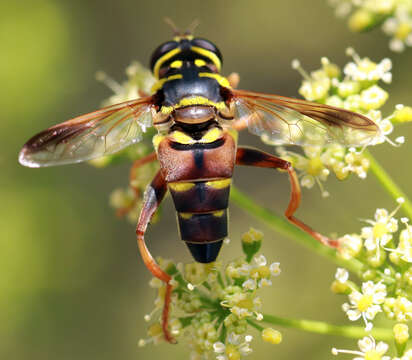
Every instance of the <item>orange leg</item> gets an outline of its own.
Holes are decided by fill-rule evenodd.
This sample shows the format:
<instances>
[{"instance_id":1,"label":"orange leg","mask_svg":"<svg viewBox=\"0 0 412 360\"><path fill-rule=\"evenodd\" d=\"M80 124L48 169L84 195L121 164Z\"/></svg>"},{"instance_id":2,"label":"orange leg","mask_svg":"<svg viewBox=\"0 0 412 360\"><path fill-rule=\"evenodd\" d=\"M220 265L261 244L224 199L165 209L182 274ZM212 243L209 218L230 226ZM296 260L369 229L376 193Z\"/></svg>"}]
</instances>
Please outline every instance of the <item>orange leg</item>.
<instances>
[{"instance_id":1,"label":"orange leg","mask_svg":"<svg viewBox=\"0 0 412 360\"><path fill-rule=\"evenodd\" d=\"M333 240L315 231L307 225L295 217L294 214L299 206L301 198L301 192L297 176L294 170L289 162L264 152L254 149L241 147L243 148L238 148L236 156L236 164L241 165L247 165L268 168L276 168L285 170L288 172L291 185L291 196L288 207L285 212L285 215L289 221L310 235L323 244L330 247L337 248L339 244L337 240Z\"/></svg>"},{"instance_id":2,"label":"orange leg","mask_svg":"<svg viewBox=\"0 0 412 360\"><path fill-rule=\"evenodd\" d=\"M161 269L150 253L145 243L144 236L146 230L151 218L157 209L167 190L167 184L160 170L147 188L145 192L144 202L142 210L140 214L136 230L138 246L145 265L154 276L166 283L166 290L162 318L162 326L166 342L175 343L174 339L169 332L168 327L168 323L170 303L171 299L172 285L170 284L171 276Z\"/></svg>"}]
</instances>

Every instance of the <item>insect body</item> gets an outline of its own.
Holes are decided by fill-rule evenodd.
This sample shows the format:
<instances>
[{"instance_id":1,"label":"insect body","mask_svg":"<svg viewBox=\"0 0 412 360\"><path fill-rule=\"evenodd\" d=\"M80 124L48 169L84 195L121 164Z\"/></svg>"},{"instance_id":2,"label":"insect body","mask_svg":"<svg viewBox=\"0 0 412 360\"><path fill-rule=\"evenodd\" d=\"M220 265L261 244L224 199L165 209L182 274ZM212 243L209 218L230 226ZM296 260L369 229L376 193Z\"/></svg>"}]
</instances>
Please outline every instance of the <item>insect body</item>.
<instances>
[{"instance_id":1,"label":"insect body","mask_svg":"<svg viewBox=\"0 0 412 360\"><path fill-rule=\"evenodd\" d=\"M147 189L136 231L139 249L145 264L152 274L167 283L163 316L163 330L167 341L174 341L168 330L168 314L172 287L170 283L171 277L157 265L146 246L144 236L148 223L168 189L171 194L176 208L180 234L196 261L206 263L214 261L218 255L223 240L227 235L227 209L231 180L235 164L287 170L290 178L292 191L290 202L285 214L290 221L326 245L337 247L337 242L318 233L293 216L300 203L300 190L296 175L289 162L255 149L237 146L237 131L247 127L254 134L265 137L277 144L317 144L320 138L352 146L367 144L379 131L375 123L362 115L341 109L291 98L233 89L235 84L221 74L222 58L220 51L210 41L187 34L180 34L173 40L160 45L154 52L151 59L151 68L157 80L151 95L104 108L52 127L36 135L25 144L19 156L20 164L31 167L38 167L80 162L116 152L141 140L145 127L153 125L159 132L153 139L155 154L150 155L144 162L158 159L161 168Z\"/></svg>"}]
</instances>

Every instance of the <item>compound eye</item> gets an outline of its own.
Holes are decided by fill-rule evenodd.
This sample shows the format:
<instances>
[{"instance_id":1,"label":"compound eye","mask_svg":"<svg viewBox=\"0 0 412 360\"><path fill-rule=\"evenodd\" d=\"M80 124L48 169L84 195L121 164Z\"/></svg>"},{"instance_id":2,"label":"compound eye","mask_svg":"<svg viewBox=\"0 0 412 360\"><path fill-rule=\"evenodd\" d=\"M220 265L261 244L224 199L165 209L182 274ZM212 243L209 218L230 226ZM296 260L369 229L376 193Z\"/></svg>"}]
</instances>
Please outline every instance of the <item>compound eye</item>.
<instances>
[{"instance_id":1,"label":"compound eye","mask_svg":"<svg viewBox=\"0 0 412 360\"><path fill-rule=\"evenodd\" d=\"M153 72L156 63L160 58L172 50L178 47L179 46L178 42L174 41L169 41L160 45L152 54L150 62L150 67Z\"/></svg>"},{"instance_id":2,"label":"compound eye","mask_svg":"<svg viewBox=\"0 0 412 360\"><path fill-rule=\"evenodd\" d=\"M191 41L191 42L193 46L199 47L214 53L220 60L222 63L222 56L220 51L213 43L208 40L200 38L196 38Z\"/></svg>"}]
</instances>

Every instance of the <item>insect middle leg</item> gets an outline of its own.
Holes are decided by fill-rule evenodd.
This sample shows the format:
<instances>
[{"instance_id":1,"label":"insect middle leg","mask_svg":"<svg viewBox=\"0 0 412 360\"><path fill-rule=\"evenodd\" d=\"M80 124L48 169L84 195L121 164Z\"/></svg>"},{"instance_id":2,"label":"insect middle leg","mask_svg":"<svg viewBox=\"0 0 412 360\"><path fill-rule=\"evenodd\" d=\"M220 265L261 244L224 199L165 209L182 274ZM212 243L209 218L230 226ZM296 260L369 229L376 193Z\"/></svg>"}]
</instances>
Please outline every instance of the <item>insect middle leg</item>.
<instances>
[{"instance_id":1,"label":"insect middle leg","mask_svg":"<svg viewBox=\"0 0 412 360\"><path fill-rule=\"evenodd\" d=\"M166 291L164 300L164 304L162 316L162 326L165 339L171 343L175 342L168 329L168 323L170 303L171 299L172 285L170 284L171 276L166 273L156 262L147 248L144 238L144 235L150 220L164 197L167 190L167 184L160 170L145 191L144 201L137 225L136 231L138 246L145 265L154 276L166 283Z\"/></svg>"},{"instance_id":2,"label":"insect middle leg","mask_svg":"<svg viewBox=\"0 0 412 360\"><path fill-rule=\"evenodd\" d=\"M288 172L291 185L291 196L288 207L285 212L285 215L289 221L310 235L323 244L334 248L338 248L339 242L336 240L331 239L315 231L307 225L295 217L294 214L299 206L301 198L301 192L297 176L290 162L261 151L251 148L240 147L237 151L236 158L236 165L247 165L266 168L281 169L285 170Z\"/></svg>"}]
</instances>

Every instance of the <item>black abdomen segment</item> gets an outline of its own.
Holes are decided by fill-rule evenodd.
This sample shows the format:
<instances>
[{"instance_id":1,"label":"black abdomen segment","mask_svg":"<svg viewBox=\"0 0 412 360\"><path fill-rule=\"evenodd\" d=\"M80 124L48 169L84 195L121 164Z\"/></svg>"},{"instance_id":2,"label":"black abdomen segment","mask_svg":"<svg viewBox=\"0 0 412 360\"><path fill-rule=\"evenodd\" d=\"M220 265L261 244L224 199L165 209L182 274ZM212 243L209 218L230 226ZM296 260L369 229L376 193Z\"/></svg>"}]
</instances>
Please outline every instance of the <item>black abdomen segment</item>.
<instances>
[{"instance_id":1,"label":"black abdomen segment","mask_svg":"<svg viewBox=\"0 0 412 360\"><path fill-rule=\"evenodd\" d=\"M223 239L227 237L228 233L227 211L229 196L231 179L217 179L219 180L192 182L185 182L169 183L169 188L173 198L177 212L177 216L180 235L182 240L185 241L192 255L197 262L208 263L215 261L222 245Z\"/></svg>"}]
</instances>

